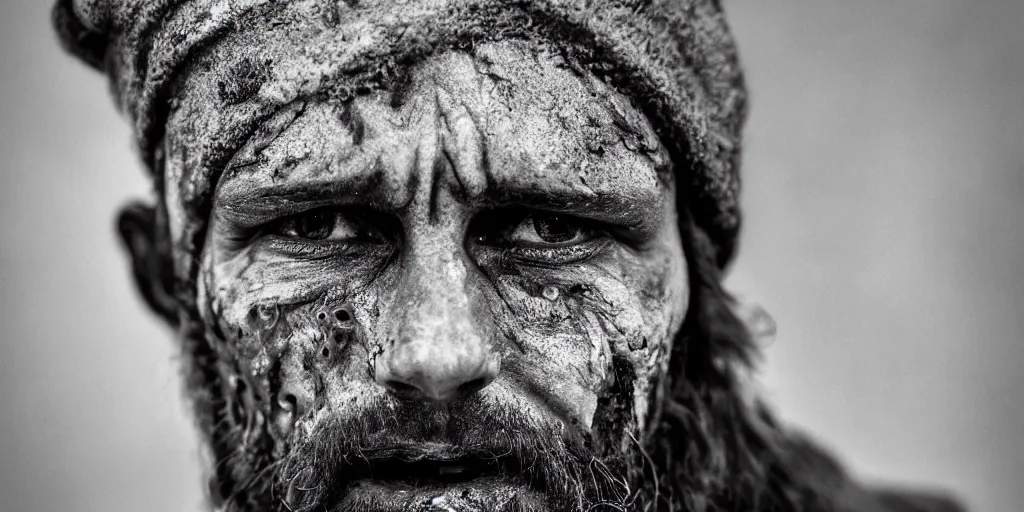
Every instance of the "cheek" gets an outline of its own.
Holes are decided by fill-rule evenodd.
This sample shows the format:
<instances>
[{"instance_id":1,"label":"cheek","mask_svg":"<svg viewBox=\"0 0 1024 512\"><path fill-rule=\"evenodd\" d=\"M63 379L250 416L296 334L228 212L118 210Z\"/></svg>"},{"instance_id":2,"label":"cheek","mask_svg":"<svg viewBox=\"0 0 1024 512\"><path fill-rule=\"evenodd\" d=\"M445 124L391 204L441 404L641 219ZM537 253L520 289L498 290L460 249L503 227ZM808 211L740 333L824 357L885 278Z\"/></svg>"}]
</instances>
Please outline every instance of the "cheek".
<instances>
[{"instance_id":1,"label":"cheek","mask_svg":"<svg viewBox=\"0 0 1024 512\"><path fill-rule=\"evenodd\" d=\"M272 431L282 436L299 426L311 431L328 414L356 413L364 403L386 394L371 378L373 355L383 342L387 325L380 305L392 303L397 277L386 271L371 280L353 264L308 263L302 267L240 255L217 265L208 260L200 276L200 304L208 304L203 318L216 334L224 382L240 383L248 395L234 398L235 404L267 421ZM502 375L485 393L495 400L525 405L525 412L540 419L578 425L590 431L601 402L614 386L613 362L631 366L633 397L637 424L642 426L650 387L666 364L671 341L685 311L685 284L674 260L682 256L668 253L641 258L621 252L571 269L538 269L509 272L491 268L492 293L486 298L503 342L496 344L502 355ZM237 395L237 385L228 392Z\"/></svg>"},{"instance_id":2,"label":"cheek","mask_svg":"<svg viewBox=\"0 0 1024 512\"><path fill-rule=\"evenodd\" d=\"M676 336L682 325L688 309L689 288L684 257L679 240L674 240L648 262L629 269L625 275L632 276L626 286L634 291L635 317L639 322L638 329L640 336L628 337L624 347L620 346L616 353L622 354L632 367L636 378L633 388L634 412L641 431L646 427L646 418L649 411L649 400L655 387L668 370ZM678 236L673 229L673 236Z\"/></svg>"},{"instance_id":3,"label":"cheek","mask_svg":"<svg viewBox=\"0 0 1024 512\"><path fill-rule=\"evenodd\" d=\"M593 424L597 406L614 387L613 359L619 364L627 364L635 380L629 384L637 423L643 425L647 409L647 398L656 379L665 371L673 337L680 326L686 306L685 277L678 262L682 256L667 250L640 260L624 254L569 270L556 271L537 269L496 277L495 282L501 300L495 302L497 324L513 346L502 358L518 363L504 366L517 373L509 378L535 383L533 389L543 390L545 406L563 420L578 421L588 430Z\"/></svg>"},{"instance_id":4,"label":"cheek","mask_svg":"<svg viewBox=\"0 0 1024 512\"><path fill-rule=\"evenodd\" d=\"M500 300L491 302L496 325L508 342L502 349L502 379L515 399L527 401L534 414L549 422L559 421L565 424L577 424L588 430L596 407L598 391L606 386L609 353L607 344L602 342L603 337L599 319L575 300L567 300L566 291L575 285L571 280L547 275L502 276L495 281Z\"/></svg>"},{"instance_id":5,"label":"cheek","mask_svg":"<svg viewBox=\"0 0 1024 512\"><path fill-rule=\"evenodd\" d=\"M311 432L330 410L344 409L352 400L346 399L357 390L369 388L367 339L372 336L367 327L378 314L377 299L356 281L343 279L345 273L314 271L297 273L291 268L286 275L273 263L249 261L244 264L234 261L221 265L206 265L200 277L200 303L210 305L203 316L218 340L217 349L221 359L220 370L233 389L228 390L240 414L266 419L268 430L278 438L287 438L297 426ZM320 277L301 278L318 272ZM240 388L246 396L237 397Z\"/></svg>"}]
</instances>

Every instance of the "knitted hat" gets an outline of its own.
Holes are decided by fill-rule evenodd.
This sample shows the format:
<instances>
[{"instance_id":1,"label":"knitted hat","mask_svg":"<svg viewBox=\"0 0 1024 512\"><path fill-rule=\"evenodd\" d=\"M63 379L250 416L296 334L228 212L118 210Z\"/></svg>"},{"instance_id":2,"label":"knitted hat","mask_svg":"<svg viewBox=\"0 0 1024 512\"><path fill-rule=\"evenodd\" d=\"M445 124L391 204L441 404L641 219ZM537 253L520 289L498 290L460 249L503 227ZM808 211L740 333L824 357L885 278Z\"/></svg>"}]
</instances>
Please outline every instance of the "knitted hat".
<instances>
[{"instance_id":1,"label":"knitted hat","mask_svg":"<svg viewBox=\"0 0 1024 512\"><path fill-rule=\"evenodd\" d=\"M146 165L157 179L165 170L161 145L169 115L186 113L194 130L217 136L194 139L188 151L190 172L177 192L205 204L228 158L259 125L297 99L326 91L351 96L385 86L397 67L435 53L501 39L540 39L556 46L632 101L649 118L674 161L680 201L713 242L716 262L724 267L733 255L739 227L738 189L739 150L746 105L746 91L733 42L718 0L57 0L53 19L65 49L109 75L117 103L133 124L136 143ZM218 107L192 112L178 100L183 74L208 74L208 90L192 91Z\"/></svg>"}]
</instances>

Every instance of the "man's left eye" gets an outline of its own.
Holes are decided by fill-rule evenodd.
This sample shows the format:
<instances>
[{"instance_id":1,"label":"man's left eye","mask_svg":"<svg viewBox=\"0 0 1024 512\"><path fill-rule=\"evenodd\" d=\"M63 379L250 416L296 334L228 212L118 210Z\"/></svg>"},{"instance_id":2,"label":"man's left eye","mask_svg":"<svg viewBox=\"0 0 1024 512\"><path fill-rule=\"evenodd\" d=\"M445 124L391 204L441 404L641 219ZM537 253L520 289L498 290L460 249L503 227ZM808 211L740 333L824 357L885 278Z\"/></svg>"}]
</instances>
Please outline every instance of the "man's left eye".
<instances>
[{"instance_id":1,"label":"man's left eye","mask_svg":"<svg viewBox=\"0 0 1024 512\"><path fill-rule=\"evenodd\" d=\"M520 221L507 236L507 241L513 244L522 245L549 246L566 246L580 243L590 240L596 236L595 231L587 226L583 220L569 215L549 214L531 214Z\"/></svg>"}]
</instances>

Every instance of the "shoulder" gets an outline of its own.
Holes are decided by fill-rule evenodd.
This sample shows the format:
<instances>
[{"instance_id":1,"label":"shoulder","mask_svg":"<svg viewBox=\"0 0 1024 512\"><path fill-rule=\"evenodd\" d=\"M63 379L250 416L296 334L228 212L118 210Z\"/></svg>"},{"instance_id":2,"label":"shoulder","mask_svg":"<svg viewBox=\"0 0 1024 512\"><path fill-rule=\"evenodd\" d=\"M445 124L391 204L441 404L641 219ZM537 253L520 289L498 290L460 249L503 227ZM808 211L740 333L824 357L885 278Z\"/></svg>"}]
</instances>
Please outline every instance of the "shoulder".
<instances>
[{"instance_id":1,"label":"shoulder","mask_svg":"<svg viewBox=\"0 0 1024 512\"><path fill-rule=\"evenodd\" d=\"M801 435L791 435L787 447L789 468L823 496L828 496L831 504L820 508L832 512L969 512L956 499L938 490L864 485L849 475L829 452Z\"/></svg>"},{"instance_id":2,"label":"shoulder","mask_svg":"<svg viewBox=\"0 0 1024 512\"><path fill-rule=\"evenodd\" d=\"M965 508L952 498L937 492L907 491L886 489L882 490L867 491L879 506L876 510L880 512L966 512Z\"/></svg>"}]
</instances>

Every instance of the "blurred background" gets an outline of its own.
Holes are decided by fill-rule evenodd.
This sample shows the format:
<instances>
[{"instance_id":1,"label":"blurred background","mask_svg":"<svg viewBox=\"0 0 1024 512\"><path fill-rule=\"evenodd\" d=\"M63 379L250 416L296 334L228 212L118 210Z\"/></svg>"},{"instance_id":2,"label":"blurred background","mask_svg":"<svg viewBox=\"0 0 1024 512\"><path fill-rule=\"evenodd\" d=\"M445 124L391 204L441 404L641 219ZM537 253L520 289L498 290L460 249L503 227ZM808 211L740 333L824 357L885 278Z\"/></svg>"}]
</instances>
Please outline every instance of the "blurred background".
<instances>
[{"instance_id":1,"label":"blurred background","mask_svg":"<svg viewBox=\"0 0 1024 512\"><path fill-rule=\"evenodd\" d=\"M1024 165L1024 2L1017 0L725 0L739 42L754 98L745 154L745 224L741 251L729 281L732 289L771 312L779 325L760 372L762 393L787 423L806 431L836 451L856 475L868 481L941 486L954 492L975 512L1004 512L1024 509ZM105 80L60 53L48 23L49 0L3 0L0 16L0 344L0 507L4 511L200 511L203 497L198 447L182 397L172 337L147 313L129 283L127 265L113 233L114 210L129 199L148 195L149 187L130 148L129 130L111 105Z\"/></svg>"}]
</instances>

